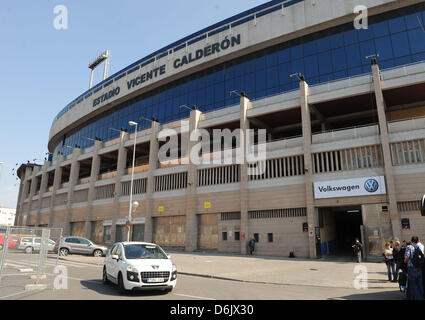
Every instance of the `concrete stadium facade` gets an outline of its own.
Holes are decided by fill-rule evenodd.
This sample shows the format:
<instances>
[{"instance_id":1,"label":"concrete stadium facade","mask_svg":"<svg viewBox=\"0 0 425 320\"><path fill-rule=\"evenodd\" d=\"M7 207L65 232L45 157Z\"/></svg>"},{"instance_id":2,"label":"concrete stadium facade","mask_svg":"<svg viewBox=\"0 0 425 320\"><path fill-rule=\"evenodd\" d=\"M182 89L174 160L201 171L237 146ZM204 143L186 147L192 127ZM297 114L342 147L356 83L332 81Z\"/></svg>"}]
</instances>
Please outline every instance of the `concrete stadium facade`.
<instances>
[{"instance_id":1,"label":"concrete stadium facade","mask_svg":"<svg viewBox=\"0 0 425 320\"><path fill-rule=\"evenodd\" d=\"M25 164L18 171L21 181L17 210L17 225L63 227L66 234L85 236L97 242L109 243L126 237L125 220L129 213L133 147L136 138L136 165L134 171L133 198L141 204L132 215L132 240L153 241L163 246L188 250L214 250L246 254L248 239L257 238L256 252L261 255L288 256L292 250L299 257L315 257L320 255L347 254L356 236L366 244L365 254L370 258L379 258L385 241L395 238L407 239L414 234L425 237L425 221L419 213L419 201L424 193L425 173L425 49L425 37L420 22L425 19L425 1L370 0L366 1L293 0L289 1L272 1L200 31L152 54L115 74L81 95L59 113L51 126L48 147L52 155L43 165ZM183 147L178 149L175 164L164 164L158 160L158 150L165 144L157 135L166 128L175 130L182 145L192 148L195 144L186 134L203 128L210 132L216 129L265 129L267 133L265 172L248 176L249 164L197 164L188 161ZM355 7L362 4L368 8L369 25L367 29L354 29ZM127 124L134 120L140 124L137 133ZM377 61L364 58L377 53ZM181 105L198 106L189 110ZM299 72L301 77L288 77Z\"/></svg>"}]
</instances>

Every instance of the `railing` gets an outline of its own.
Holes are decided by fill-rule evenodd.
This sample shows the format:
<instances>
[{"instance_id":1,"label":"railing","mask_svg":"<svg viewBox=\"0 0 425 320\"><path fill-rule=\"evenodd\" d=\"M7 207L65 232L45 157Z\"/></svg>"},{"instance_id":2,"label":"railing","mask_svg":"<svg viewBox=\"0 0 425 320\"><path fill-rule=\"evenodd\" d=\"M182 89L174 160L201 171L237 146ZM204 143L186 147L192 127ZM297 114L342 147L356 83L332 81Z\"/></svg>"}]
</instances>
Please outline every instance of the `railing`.
<instances>
[{"instance_id":1,"label":"railing","mask_svg":"<svg viewBox=\"0 0 425 320\"><path fill-rule=\"evenodd\" d=\"M107 199L113 198L115 194L115 184L108 184L110 185L100 186L95 188L95 190L96 200Z\"/></svg>"},{"instance_id":2,"label":"railing","mask_svg":"<svg viewBox=\"0 0 425 320\"><path fill-rule=\"evenodd\" d=\"M370 168L381 168L383 165L383 159L381 147L380 145L370 145L372 146L367 146L347 149L337 150L315 153L312 154L313 173L316 174L334 172L356 170Z\"/></svg>"},{"instance_id":3,"label":"railing","mask_svg":"<svg viewBox=\"0 0 425 320\"><path fill-rule=\"evenodd\" d=\"M140 179L134 180L133 185L133 194L142 194L146 193L147 189L147 178L144 178ZM130 195L131 187L131 181L125 181L127 182L122 182L121 188L121 196L126 196Z\"/></svg>"},{"instance_id":4,"label":"railing","mask_svg":"<svg viewBox=\"0 0 425 320\"><path fill-rule=\"evenodd\" d=\"M374 136L379 136L379 130L377 124L368 124L366 125L349 127L321 132L313 133L312 136L312 144L324 143L349 139L354 139L367 137Z\"/></svg>"},{"instance_id":5,"label":"railing","mask_svg":"<svg viewBox=\"0 0 425 320\"><path fill-rule=\"evenodd\" d=\"M251 165L252 174L248 176L249 181L255 181L273 179L300 176L304 175L304 155L297 155L295 156L285 157L273 159L269 159L265 161L256 163L257 166Z\"/></svg>"},{"instance_id":6,"label":"railing","mask_svg":"<svg viewBox=\"0 0 425 320\"><path fill-rule=\"evenodd\" d=\"M198 170L198 186L201 187L213 185L219 185L235 183L240 182L240 166L236 164L237 165L231 165Z\"/></svg>"},{"instance_id":7,"label":"railing","mask_svg":"<svg viewBox=\"0 0 425 320\"><path fill-rule=\"evenodd\" d=\"M187 172L183 172L179 173L169 174L167 175L155 176L155 183L154 187L156 192L168 191L175 190L183 189L187 188Z\"/></svg>"},{"instance_id":8,"label":"railing","mask_svg":"<svg viewBox=\"0 0 425 320\"><path fill-rule=\"evenodd\" d=\"M412 164L425 163L425 139L417 139L419 140L414 140L399 142L391 143L390 145L392 160L393 165L396 166Z\"/></svg>"}]
</instances>

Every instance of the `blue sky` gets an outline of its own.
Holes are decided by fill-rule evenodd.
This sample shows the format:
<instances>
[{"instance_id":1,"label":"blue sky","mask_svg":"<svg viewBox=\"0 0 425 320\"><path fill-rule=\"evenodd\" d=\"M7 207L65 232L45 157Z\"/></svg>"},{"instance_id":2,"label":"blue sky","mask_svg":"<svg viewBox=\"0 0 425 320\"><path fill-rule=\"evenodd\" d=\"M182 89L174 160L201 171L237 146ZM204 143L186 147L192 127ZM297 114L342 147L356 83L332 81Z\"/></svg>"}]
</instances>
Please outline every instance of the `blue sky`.
<instances>
[{"instance_id":1,"label":"blue sky","mask_svg":"<svg viewBox=\"0 0 425 320\"><path fill-rule=\"evenodd\" d=\"M31 1L3 0L0 12L0 37L2 45L0 52L0 162L5 162L0 167L0 206L15 208L19 185L11 172L17 165L36 158L38 163L42 163L47 151L48 136L52 121L56 114L72 100L88 89L90 71L87 64L101 52L106 49L111 50L110 75L118 71L141 58L181 38L224 19L265 2L261 0L175 0L150 1L140 0L109 1L103 0L78 1L55 0ZM68 12L68 30L55 30L53 23L56 16L53 9L59 5L64 5ZM99 68L95 73L94 84L101 80L103 68Z\"/></svg>"}]
</instances>

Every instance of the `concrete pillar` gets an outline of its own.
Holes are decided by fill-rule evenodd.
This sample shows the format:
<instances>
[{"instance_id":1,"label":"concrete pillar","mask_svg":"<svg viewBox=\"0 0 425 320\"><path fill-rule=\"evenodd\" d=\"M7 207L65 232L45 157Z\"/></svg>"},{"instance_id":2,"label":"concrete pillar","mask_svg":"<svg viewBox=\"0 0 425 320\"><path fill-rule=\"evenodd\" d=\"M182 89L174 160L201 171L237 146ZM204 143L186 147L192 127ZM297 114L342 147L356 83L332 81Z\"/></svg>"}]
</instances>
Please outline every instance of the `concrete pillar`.
<instances>
[{"instance_id":1,"label":"concrete pillar","mask_svg":"<svg viewBox=\"0 0 425 320\"><path fill-rule=\"evenodd\" d=\"M247 111L252 108L252 104L248 98L242 96L240 100L240 128L241 132L240 141L240 157L241 161L240 168L240 205L241 223L240 227L241 233L241 254L247 254L247 241L249 241L251 237L249 236L248 199L248 191L247 187L248 181L248 165L246 159L246 139L248 139L247 132L250 128L249 121L247 117Z\"/></svg>"},{"instance_id":2,"label":"concrete pillar","mask_svg":"<svg viewBox=\"0 0 425 320\"><path fill-rule=\"evenodd\" d=\"M308 103L309 87L306 81L302 80L300 83L300 98L302 122L303 148L305 175L306 206L307 214L307 221L309 228L309 257L312 258L316 257L315 230L316 225L313 188L312 173L311 142L312 144L311 122L310 111L310 107Z\"/></svg>"},{"instance_id":3,"label":"concrete pillar","mask_svg":"<svg viewBox=\"0 0 425 320\"><path fill-rule=\"evenodd\" d=\"M29 167L27 167L25 171L24 177L23 180L23 186L20 205L21 209L21 210L18 221L18 226L22 226L27 223L25 223L26 219L23 217L29 213L23 211L24 207L24 202L28 197L28 188L31 188L29 178L33 170Z\"/></svg>"},{"instance_id":4,"label":"concrete pillar","mask_svg":"<svg viewBox=\"0 0 425 320\"><path fill-rule=\"evenodd\" d=\"M91 232L92 234L91 226L92 226L91 222L93 219L93 203L96 199L95 184L98 179L100 170L101 156L99 155L99 151L103 146L103 142L96 140L93 147L92 156L91 172L90 179L90 185L88 193L88 214L87 219L85 223L85 234L86 238L91 239Z\"/></svg>"},{"instance_id":5,"label":"concrete pillar","mask_svg":"<svg viewBox=\"0 0 425 320\"><path fill-rule=\"evenodd\" d=\"M198 233L197 210L197 196L196 192L197 186L197 165L193 163L190 159L190 153L193 148L198 142L196 141L191 141L190 136L192 133L197 131L199 123L200 122L202 113L198 110L193 110L190 112L189 127L189 132L188 136L189 140L188 147L189 145L188 152L189 161L188 166L188 181L186 201L186 237L185 250L190 252L196 250L198 245Z\"/></svg>"},{"instance_id":6,"label":"concrete pillar","mask_svg":"<svg viewBox=\"0 0 425 320\"><path fill-rule=\"evenodd\" d=\"M24 187L23 180L20 180L20 186L18 194L17 204L16 207L16 216L14 224L15 226L19 226L20 224L20 217L22 212L21 201L21 200L23 196Z\"/></svg>"},{"instance_id":7,"label":"concrete pillar","mask_svg":"<svg viewBox=\"0 0 425 320\"><path fill-rule=\"evenodd\" d=\"M53 188L52 192L50 210L49 227L54 227L55 221L55 213L54 209L55 205L55 199L57 191L60 187L61 185L62 173L63 169L61 168L61 164L64 160L64 156L62 155L57 155L54 177ZM62 233L65 237L67 234Z\"/></svg>"},{"instance_id":8,"label":"concrete pillar","mask_svg":"<svg viewBox=\"0 0 425 320\"><path fill-rule=\"evenodd\" d=\"M80 148L75 147L73 150L71 164L70 176L68 188L67 201L66 205L67 209L66 208L67 213L66 222L64 228L64 234L71 234L72 209L74 190L75 186L77 185L79 181L80 163L77 158L81 155L82 151Z\"/></svg>"},{"instance_id":9,"label":"concrete pillar","mask_svg":"<svg viewBox=\"0 0 425 320\"><path fill-rule=\"evenodd\" d=\"M36 176L40 169L41 168L34 166L36 167L33 167L31 178L31 184L29 198L29 203L27 215L30 215L30 213L35 207L36 206L34 200L33 202L33 198L35 195L37 184L38 179Z\"/></svg>"},{"instance_id":10,"label":"concrete pillar","mask_svg":"<svg viewBox=\"0 0 425 320\"><path fill-rule=\"evenodd\" d=\"M126 165L127 153L127 149L125 148L125 144L129 138L129 134L123 131L122 131L120 135L120 143L118 152L117 171L117 175L115 179L114 205L113 217L112 221L111 236L116 242L116 221L120 214L120 206L119 199L121 195L121 179L124 173Z\"/></svg>"},{"instance_id":11,"label":"concrete pillar","mask_svg":"<svg viewBox=\"0 0 425 320\"><path fill-rule=\"evenodd\" d=\"M376 101L380 132L380 136L382 148L383 157L387 188L387 194L389 206L389 211L392 225L393 237L401 238L401 221L398 213L397 202L394 179L392 161L386 115L386 107L383 93L379 67L376 63L372 65L372 71L374 88Z\"/></svg>"},{"instance_id":12,"label":"concrete pillar","mask_svg":"<svg viewBox=\"0 0 425 320\"><path fill-rule=\"evenodd\" d=\"M150 144L149 159L149 168L147 180L147 188L146 199L147 203L146 210L147 210L146 215L145 227L144 240L147 242L153 242L153 222L152 215L155 209L153 205L154 201L152 197L154 192L155 171L158 167L158 159L159 145L157 137L160 130L160 124L153 120L151 128Z\"/></svg>"},{"instance_id":13,"label":"concrete pillar","mask_svg":"<svg viewBox=\"0 0 425 320\"><path fill-rule=\"evenodd\" d=\"M42 168L42 172L40 188L38 206L38 210L37 215L36 226L39 226L41 221L41 210L43 198L43 194L46 192L48 180L47 168L50 166L50 162L46 160Z\"/></svg>"}]
</instances>

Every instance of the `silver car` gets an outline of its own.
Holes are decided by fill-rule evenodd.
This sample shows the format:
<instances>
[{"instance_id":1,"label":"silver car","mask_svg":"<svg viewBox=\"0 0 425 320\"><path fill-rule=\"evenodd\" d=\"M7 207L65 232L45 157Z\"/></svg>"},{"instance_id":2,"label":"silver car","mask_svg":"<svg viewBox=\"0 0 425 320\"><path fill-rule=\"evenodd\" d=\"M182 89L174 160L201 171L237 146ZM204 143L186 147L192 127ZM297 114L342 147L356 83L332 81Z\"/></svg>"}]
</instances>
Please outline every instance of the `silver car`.
<instances>
[{"instance_id":1,"label":"silver car","mask_svg":"<svg viewBox=\"0 0 425 320\"><path fill-rule=\"evenodd\" d=\"M100 245L98 245L87 239L80 237L70 236L68 237L63 237L60 242L56 247L55 250L59 250L59 254L62 256L66 256L69 254L78 254L91 255L95 257L101 257L106 255L108 251L107 247Z\"/></svg>"},{"instance_id":2,"label":"silver car","mask_svg":"<svg viewBox=\"0 0 425 320\"><path fill-rule=\"evenodd\" d=\"M30 254L34 251L40 251L41 244L42 238L40 237L21 237L16 247L17 250L22 250L26 253ZM55 246L55 242L54 241L49 239L48 242L48 251L54 251Z\"/></svg>"}]
</instances>

